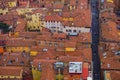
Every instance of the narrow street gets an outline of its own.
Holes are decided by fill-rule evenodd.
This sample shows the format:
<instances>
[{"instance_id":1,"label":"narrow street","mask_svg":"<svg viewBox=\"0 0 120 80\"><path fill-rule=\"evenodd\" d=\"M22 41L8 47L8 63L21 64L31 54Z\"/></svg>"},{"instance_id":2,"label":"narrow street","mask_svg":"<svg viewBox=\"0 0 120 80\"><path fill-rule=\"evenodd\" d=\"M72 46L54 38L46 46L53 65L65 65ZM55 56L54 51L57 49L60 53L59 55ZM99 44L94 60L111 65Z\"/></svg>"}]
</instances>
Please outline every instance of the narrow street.
<instances>
[{"instance_id":1,"label":"narrow street","mask_svg":"<svg viewBox=\"0 0 120 80\"><path fill-rule=\"evenodd\" d=\"M91 4L92 16L92 55L93 69L93 80L100 80L100 60L98 52L99 38L99 15L98 4L98 0L91 0Z\"/></svg>"}]
</instances>

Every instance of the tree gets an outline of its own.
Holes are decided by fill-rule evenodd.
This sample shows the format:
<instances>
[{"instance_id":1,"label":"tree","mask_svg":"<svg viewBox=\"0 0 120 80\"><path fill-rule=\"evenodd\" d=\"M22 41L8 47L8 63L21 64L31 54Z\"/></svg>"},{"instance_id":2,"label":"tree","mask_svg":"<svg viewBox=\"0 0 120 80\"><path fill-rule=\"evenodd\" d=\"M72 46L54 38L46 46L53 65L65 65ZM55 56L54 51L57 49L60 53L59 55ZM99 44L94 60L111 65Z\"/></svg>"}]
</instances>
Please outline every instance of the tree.
<instances>
[{"instance_id":1,"label":"tree","mask_svg":"<svg viewBox=\"0 0 120 80\"><path fill-rule=\"evenodd\" d=\"M9 29L9 25L5 24L7 23L0 22L0 29L3 30L3 33L6 33L10 31Z\"/></svg>"}]
</instances>

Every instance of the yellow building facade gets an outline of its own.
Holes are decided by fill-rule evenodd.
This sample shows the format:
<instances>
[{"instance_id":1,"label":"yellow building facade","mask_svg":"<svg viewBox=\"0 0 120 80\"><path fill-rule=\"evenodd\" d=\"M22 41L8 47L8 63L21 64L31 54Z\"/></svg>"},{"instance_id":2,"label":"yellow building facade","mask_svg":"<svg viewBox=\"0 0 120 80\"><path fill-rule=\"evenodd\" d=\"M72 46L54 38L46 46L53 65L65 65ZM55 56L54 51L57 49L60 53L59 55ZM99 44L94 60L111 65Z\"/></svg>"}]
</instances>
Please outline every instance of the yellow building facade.
<instances>
[{"instance_id":1,"label":"yellow building facade","mask_svg":"<svg viewBox=\"0 0 120 80\"><path fill-rule=\"evenodd\" d=\"M36 68L32 67L34 68L32 68L33 80L40 80L41 75L41 71L40 71Z\"/></svg>"},{"instance_id":2,"label":"yellow building facade","mask_svg":"<svg viewBox=\"0 0 120 80\"><path fill-rule=\"evenodd\" d=\"M15 52L21 52L25 51L26 52L30 52L30 48L28 47L8 47L6 48L7 52L12 52L10 51Z\"/></svg>"},{"instance_id":3,"label":"yellow building facade","mask_svg":"<svg viewBox=\"0 0 120 80\"><path fill-rule=\"evenodd\" d=\"M33 57L37 55L38 53L38 51L30 51L30 56L34 56Z\"/></svg>"},{"instance_id":4,"label":"yellow building facade","mask_svg":"<svg viewBox=\"0 0 120 80\"><path fill-rule=\"evenodd\" d=\"M114 2L114 0L107 0L107 2L115 3Z\"/></svg>"},{"instance_id":5,"label":"yellow building facade","mask_svg":"<svg viewBox=\"0 0 120 80\"><path fill-rule=\"evenodd\" d=\"M15 1L10 1L8 2L8 6L12 8L12 7L16 7L17 5L17 0L13 0Z\"/></svg>"},{"instance_id":6,"label":"yellow building facade","mask_svg":"<svg viewBox=\"0 0 120 80\"><path fill-rule=\"evenodd\" d=\"M63 17L62 20L65 21L73 21L74 19L72 17L68 18Z\"/></svg>"},{"instance_id":7,"label":"yellow building facade","mask_svg":"<svg viewBox=\"0 0 120 80\"><path fill-rule=\"evenodd\" d=\"M0 10L0 15L4 15L8 13L8 8L2 9L1 7Z\"/></svg>"},{"instance_id":8,"label":"yellow building facade","mask_svg":"<svg viewBox=\"0 0 120 80\"><path fill-rule=\"evenodd\" d=\"M24 13L28 13L31 12L29 13L34 12L32 11L36 8L19 8L16 10L18 13L18 15L27 15Z\"/></svg>"},{"instance_id":9,"label":"yellow building facade","mask_svg":"<svg viewBox=\"0 0 120 80\"><path fill-rule=\"evenodd\" d=\"M71 48L67 47L69 48L65 48L65 51L71 51L69 52L75 51L76 48Z\"/></svg>"},{"instance_id":10,"label":"yellow building facade","mask_svg":"<svg viewBox=\"0 0 120 80\"><path fill-rule=\"evenodd\" d=\"M32 30L34 31L39 30L37 31L42 30L41 22L40 18L40 14L39 13L35 13L37 14L27 15L26 16L29 20L27 22L27 30L33 31ZM43 23L43 25L44 25L44 24Z\"/></svg>"}]
</instances>

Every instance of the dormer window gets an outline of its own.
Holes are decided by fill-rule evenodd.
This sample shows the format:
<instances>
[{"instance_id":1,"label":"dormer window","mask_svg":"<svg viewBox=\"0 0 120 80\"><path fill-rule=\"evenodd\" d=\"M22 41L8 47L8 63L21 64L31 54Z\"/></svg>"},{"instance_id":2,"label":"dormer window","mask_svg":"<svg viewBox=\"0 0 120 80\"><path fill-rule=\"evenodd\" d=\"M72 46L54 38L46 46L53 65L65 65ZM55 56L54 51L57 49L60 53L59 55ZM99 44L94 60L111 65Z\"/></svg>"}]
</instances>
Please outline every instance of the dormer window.
<instances>
[{"instance_id":1,"label":"dormer window","mask_svg":"<svg viewBox=\"0 0 120 80\"><path fill-rule=\"evenodd\" d=\"M73 32L70 30L69 28L69 32Z\"/></svg>"},{"instance_id":2,"label":"dormer window","mask_svg":"<svg viewBox=\"0 0 120 80\"><path fill-rule=\"evenodd\" d=\"M39 40L38 44L40 45L41 43Z\"/></svg>"},{"instance_id":3,"label":"dormer window","mask_svg":"<svg viewBox=\"0 0 120 80\"><path fill-rule=\"evenodd\" d=\"M58 46L57 42L56 44L55 42L54 46Z\"/></svg>"},{"instance_id":4,"label":"dormer window","mask_svg":"<svg viewBox=\"0 0 120 80\"><path fill-rule=\"evenodd\" d=\"M76 32L76 30L73 30L73 32Z\"/></svg>"},{"instance_id":5,"label":"dormer window","mask_svg":"<svg viewBox=\"0 0 120 80\"><path fill-rule=\"evenodd\" d=\"M12 64L12 60L10 60L6 63L8 64Z\"/></svg>"},{"instance_id":6,"label":"dormer window","mask_svg":"<svg viewBox=\"0 0 120 80\"><path fill-rule=\"evenodd\" d=\"M52 43L49 43L49 46L52 46Z\"/></svg>"},{"instance_id":7,"label":"dormer window","mask_svg":"<svg viewBox=\"0 0 120 80\"><path fill-rule=\"evenodd\" d=\"M24 65L24 61L22 61L21 60L20 65Z\"/></svg>"}]
</instances>

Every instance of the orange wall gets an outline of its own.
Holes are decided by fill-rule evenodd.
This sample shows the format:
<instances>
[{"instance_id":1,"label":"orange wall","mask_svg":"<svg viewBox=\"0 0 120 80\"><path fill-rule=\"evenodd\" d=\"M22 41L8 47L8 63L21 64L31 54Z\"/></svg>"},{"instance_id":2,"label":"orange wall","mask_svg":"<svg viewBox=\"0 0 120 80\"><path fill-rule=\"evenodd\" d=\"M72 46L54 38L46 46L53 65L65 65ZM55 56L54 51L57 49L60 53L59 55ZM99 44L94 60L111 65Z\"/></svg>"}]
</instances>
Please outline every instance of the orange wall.
<instances>
[{"instance_id":1,"label":"orange wall","mask_svg":"<svg viewBox=\"0 0 120 80\"><path fill-rule=\"evenodd\" d=\"M0 53L3 53L4 51L4 50L1 46L0 48Z\"/></svg>"}]
</instances>

